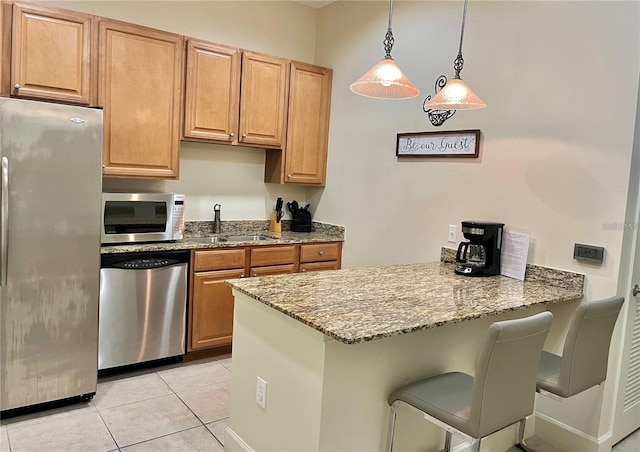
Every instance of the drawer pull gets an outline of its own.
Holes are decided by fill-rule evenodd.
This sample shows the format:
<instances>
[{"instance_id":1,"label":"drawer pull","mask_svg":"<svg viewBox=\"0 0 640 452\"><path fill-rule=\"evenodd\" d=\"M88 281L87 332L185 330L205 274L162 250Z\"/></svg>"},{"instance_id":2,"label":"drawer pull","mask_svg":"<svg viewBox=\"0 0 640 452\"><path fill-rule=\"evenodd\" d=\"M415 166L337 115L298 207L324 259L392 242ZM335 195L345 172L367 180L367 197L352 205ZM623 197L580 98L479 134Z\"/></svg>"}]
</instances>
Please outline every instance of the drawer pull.
<instances>
[{"instance_id":1,"label":"drawer pull","mask_svg":"<svg viewBox=\"0 0 640 452\"><path fill-rule=\"evenodd\" d=\"M324 251L323 250L319 250L318 253L318 254L322 256L324 253Z\"/></svg>"}]
</instances>

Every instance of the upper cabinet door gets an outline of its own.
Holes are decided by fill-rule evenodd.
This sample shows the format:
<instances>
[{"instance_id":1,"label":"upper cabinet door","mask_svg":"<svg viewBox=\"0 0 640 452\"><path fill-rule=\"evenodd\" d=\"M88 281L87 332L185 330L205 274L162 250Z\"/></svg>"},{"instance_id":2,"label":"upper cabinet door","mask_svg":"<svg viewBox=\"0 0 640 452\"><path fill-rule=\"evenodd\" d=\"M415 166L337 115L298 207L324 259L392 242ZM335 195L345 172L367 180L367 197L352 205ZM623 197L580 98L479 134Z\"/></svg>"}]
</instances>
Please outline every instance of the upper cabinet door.
<instances>
[{"instance_id":1,"label":"upper cabinet door","mask_svg":"<svg viewBox=\"0 0 640 452\"><path fill-rule=\"evenodd\" d=\"M298 62L292 62L289 101L289 117L287 133L287 142L284 154L285 163L284 172L285 176L284 183L290 183L311 184L324 186L325 182L331 97L332 75L333 70Z\"/></svg>"},{"instance_id":2,"label":"upper cabinet door","mask_svg":"<svg viewBox=\"0 0 640 452\"><path fill-rule=\"evenodd\" d=\"M238 131L238 116L240 89L240 49L189 39L187 42L187 65L185 89L185 102L184 135L185 139L204 140L236 144Z\"/></svg>"},{"instance_id":3,"label":"upper cabinet door","mask_svg":"<svg viewBox=\"0 0 640 452\"><path fill-rule=\"evenodd\" d=\"M289 78L289 61L285 59L251 52L244 50L242 60L241 101L240 111L239 144L259 145L272 148L283 148L285 143L287 107L287 94Z\"/></svg>"},{"instance_id":4,"label":"upper cabinet door","mask_svg":"<svg viewBox=\"0 0 640 452\"><path fill-rule=\"evenodd\" d=\"M52 8L14 3L13 8L11 66L11 92L13 96L66 102L86 105L92 103L92 84L90 59L92 16L86 14Z\"/></svg>"},{"instance_id":5,"label":"upper cabinet door","mask_svg":"<svg viewBox=\"0 0 640 452\"><path fill-rule=\"evenodd\" d=\"M179 161L181 99L184 53L182 36L136 25L108 20L99 20L99 34L98 101L104 108L103 157L103 176L178 179Z\"/></svg>"}]
</instances>

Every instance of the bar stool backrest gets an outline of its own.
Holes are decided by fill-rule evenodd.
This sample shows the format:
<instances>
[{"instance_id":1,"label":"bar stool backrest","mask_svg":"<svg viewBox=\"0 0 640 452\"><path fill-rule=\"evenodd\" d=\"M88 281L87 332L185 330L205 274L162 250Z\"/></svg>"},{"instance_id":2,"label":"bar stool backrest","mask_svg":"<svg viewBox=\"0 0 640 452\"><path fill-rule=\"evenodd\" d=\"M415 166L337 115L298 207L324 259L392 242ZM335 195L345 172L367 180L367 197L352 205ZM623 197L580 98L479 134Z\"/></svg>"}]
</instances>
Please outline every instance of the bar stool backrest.
<instances>
[{"instance_id":1,"label":"bar stool backrest","mask_svg":"<svg viewBox=\"0 0 640 452\"><path fill-rule=\"evenodd\" d=\"M571 319L564 346L558 386L560 390L558 395L566 398L599 384L606 379L609 352L612 334L618 315L624 301L623 297L616 296L602 300L583 302L579 305Z\"/></svg>"},{"instance_id":2,"label":"bar stool backrest","mask_svg":"<svg viewBox=\"0 0 640 452\"><path fill-rule=\"evenodd\" d=\"M544 312L526 318L495 322L490 326L482 349L477 359L469 423L474 437L483 437L518 421L533 413L536 384L536 376L541 353L553 316L550 312Z\"/></svg>"}]
</instances>

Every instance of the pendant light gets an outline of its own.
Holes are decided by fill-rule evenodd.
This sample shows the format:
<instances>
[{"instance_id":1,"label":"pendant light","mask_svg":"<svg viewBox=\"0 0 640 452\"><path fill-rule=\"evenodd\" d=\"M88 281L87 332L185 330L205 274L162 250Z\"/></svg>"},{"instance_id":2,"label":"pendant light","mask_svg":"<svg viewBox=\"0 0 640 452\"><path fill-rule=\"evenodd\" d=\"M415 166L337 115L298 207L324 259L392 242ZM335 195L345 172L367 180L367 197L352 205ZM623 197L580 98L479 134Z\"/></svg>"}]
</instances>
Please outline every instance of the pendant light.
<instances>
[{"instance_id":1,"label":"pendant light","mask_svg":"<svg viewBox=\"0 0 640 452\"><path fill-rule=\"evenodd\" d=\"M463 82L459 75L463 67L462 47L466 15L468 0L465 0L460 38L460 42L458 54L454 62L454 66L455 74L453 79L449 80L443 88L429 101L423 107L426 112L427 109L436 110L450 110L477 109L486 107L486 104L474 94L472 90Z\"/></svg>"},{"instance_id":2,"label":"pendant light","mask_svg":"<svg viewBox=\"0 0 640 452\"><path fill-rule=\"evenodd\" d=\"M382 99L405 99L412 98L418 95L419 91L409 80L400 69L392 58L391 53L394 41L392 26L393 0L390 0L388 29L383 42L386 55L381 61L350 86L350 90L355 93L363 96Z\"/></svg>"}]
</instances>

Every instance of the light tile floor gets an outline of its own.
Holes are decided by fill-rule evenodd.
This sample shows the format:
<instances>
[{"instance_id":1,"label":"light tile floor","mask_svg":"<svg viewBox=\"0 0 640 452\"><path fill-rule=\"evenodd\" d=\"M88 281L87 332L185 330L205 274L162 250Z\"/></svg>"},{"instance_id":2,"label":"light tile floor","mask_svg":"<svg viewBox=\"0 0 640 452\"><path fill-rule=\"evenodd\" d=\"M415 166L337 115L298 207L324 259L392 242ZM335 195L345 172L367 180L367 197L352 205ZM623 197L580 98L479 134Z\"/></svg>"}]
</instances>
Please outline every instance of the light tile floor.
<instances>
[{"instance_id":1,"label":"light tile floor","mask_svg":"<svg viewBox=\"0 0 640 452\"><path fill-rule=\"evenodd\" d=\"M89 452L108 452L112 451L135 452L178 451L183 452L200 451L223 452L224 430L228 424L230 395L231 357L227 355L217 358L165 366L107 377L99 380L96 395L92 401L7 419L0 421L0 452ZM640 452L640 429L612 448L612 452ZM542 452L557 452L557 449L534 437L527 440L532 449ZM519 450L512 447L508 452Z\"/></svg>"},{"instance_id":2,"label":"light tile floor","mask_svg":"<svg viewBox=\"0 0 640 452\"><path fill-rule=\"evenodd\" d=\"M156 451L203 451L218 452L223 451L224 430L228 424L230 396L231 356L227 355L217 358L165 366L107 377L99 380L96 394L92 401L11 418L0 421L0 451L5 452L88 452L126 451L131 452Z\"/></svg>"}]
</instances>

